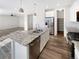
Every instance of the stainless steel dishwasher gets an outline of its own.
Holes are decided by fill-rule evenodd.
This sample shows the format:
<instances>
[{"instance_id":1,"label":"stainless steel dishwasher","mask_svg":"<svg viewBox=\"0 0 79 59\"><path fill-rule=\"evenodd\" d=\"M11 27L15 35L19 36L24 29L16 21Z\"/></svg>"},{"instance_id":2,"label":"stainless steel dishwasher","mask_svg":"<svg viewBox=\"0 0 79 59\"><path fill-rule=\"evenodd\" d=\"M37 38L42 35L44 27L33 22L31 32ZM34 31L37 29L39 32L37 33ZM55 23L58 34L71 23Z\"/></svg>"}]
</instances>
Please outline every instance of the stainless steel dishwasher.
<instances>
[{"instance_id":1,"label":"stainless steel dishwasher","mask_svg":"<svg viewBox=\"0 0 79 59\"><path fill-rule=\"evenodd\" d=\"M29 59L37 59L39 57L40 51L40 37L37 37L36 39L29 44Z\"/></svg>"}]
</instances>

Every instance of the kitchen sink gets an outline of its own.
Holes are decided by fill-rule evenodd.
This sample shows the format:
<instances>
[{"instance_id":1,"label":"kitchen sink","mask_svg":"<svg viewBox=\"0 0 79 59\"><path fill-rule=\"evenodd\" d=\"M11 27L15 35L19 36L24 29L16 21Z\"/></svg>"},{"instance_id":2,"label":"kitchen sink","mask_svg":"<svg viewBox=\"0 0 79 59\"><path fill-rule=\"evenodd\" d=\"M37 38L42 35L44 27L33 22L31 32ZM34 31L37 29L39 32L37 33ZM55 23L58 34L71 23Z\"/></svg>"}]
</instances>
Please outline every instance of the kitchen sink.
<instances>
[{"instance_id":1,"label":"kitchen sink","mask_svg":"<svg viewBox=\"0 0 79 59\"><path fill-rule=\"evenodd\" d=\"M43 31L44 30L37 30L33 31L33 33L39 33Z\"/></svg>"}]
</instances>

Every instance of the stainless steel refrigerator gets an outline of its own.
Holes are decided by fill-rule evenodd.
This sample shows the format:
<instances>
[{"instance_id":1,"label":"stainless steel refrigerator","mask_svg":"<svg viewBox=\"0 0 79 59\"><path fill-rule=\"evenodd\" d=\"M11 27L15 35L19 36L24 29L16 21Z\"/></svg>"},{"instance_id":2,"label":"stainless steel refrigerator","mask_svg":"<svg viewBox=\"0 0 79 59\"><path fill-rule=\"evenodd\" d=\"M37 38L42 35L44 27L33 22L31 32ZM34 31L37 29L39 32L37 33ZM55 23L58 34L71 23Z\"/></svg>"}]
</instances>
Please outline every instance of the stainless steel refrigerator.
<instances>
[{"instance_id":1,"label":"stainless steel refrigerator","mask_svg":"<svg viewBox=\"0 0 79 59\"><path fill-rule=\"evenodd\" d=\"M53 35L54 33L54 17L45 17L45 24L49 29L49 34Z\"/></svg>"}]
</instances>

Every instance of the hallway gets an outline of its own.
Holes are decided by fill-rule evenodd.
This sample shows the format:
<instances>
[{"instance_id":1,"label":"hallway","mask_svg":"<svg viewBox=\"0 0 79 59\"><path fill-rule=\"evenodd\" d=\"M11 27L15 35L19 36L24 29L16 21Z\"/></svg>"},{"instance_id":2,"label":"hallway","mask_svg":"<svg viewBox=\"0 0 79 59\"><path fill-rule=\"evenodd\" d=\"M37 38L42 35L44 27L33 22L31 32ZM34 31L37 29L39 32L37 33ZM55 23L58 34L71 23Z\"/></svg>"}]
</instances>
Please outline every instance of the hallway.
<instances>
[{"instance_id":1,"label":"hallway","mask_svg":"<svg viewBox=\"0 0 79 59\"><path fill-rule=\"evenodd\" d=\"M69 46L66 42L64 38L60 36L56 37L51 36L50 39L47 44L40 56L39 59L70 59L70 53L71 55L70 51Z\"/></svg>"}]
</instances>

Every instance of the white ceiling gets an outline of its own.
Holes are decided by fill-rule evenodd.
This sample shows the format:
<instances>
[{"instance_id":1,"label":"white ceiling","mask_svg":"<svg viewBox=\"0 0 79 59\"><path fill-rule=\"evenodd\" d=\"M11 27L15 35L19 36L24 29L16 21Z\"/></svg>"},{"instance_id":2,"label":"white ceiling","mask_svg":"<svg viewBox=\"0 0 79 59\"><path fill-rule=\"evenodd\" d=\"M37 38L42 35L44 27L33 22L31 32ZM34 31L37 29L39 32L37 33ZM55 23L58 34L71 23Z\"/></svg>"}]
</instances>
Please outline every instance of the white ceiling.
<instances>
[{"instance_id":1,"label":"white ceiling","mask_svg":"<svg viewBox=\"0 0 79 59\"><path fill-rule=\"evenodd\" d=\"M71 2L72 4L74 0L25 0L27 4L29 1L29 3L32 2L41 3L45 5L47 5L53 7L59 7L57 5L61 4L59 5L62 6L66 6L71 4ZM19 4L20 0L0 0L0 7L3 8L11 7L15 7L19 6Z\"/></svg>"},{"instance_id":2,"label":"white ceiling","mask_svg":"<svg viewBox=\"0 0 79 59\"><path fill-rule=\"evenodd\" d=\"M46 3L44 4L48 6L46 7L52 8L56 8L69 6L76 0L45 0L42 2Z\"/></svg>"},{"instance_id":3,"label":"white ceiling","mask_svg":"<svg viewBox=\"0 0 79 59\"><path fill-rule=\"evenodd\" d=\"M40 6L44 6L46 8L56 8L69 6L76 0L23 0L23 4L30 7L31 4L32 6L34 2L35 3L39 5ZM13 10L14 9L15 10L20 7L20 0L0 0L0 8Z\"/></svg>"}]
</instances>

